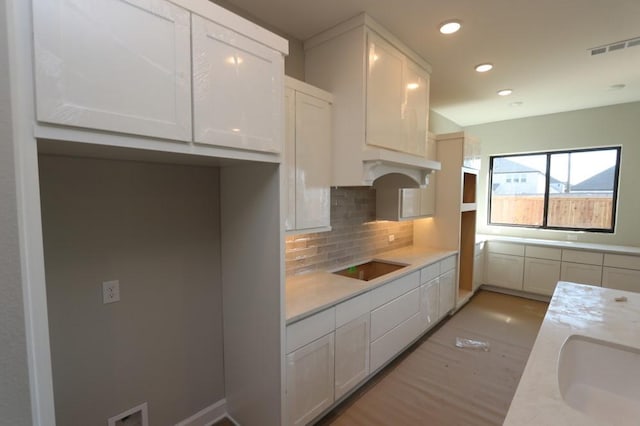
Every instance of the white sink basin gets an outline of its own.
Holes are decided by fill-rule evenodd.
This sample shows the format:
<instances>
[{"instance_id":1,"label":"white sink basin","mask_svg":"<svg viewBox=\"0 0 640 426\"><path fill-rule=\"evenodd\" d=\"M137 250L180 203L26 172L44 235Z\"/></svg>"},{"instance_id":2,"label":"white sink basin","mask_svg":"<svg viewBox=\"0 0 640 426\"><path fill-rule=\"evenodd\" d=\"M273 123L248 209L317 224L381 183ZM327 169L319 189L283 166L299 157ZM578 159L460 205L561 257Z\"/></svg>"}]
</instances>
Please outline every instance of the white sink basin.
<instances>
[{"instance_id":1,"label":"white sink basin","mask_svg":"<svg viewBox=\"0 0 640 426\"><path fill-rule=\"evenodd\" d=\"M640 350L579 335L572 335L565 342L560 353L558 369L558 376L560 391L565 402L572 407L605 424L620 425L638 425L640 417Z\"/></svg>"}]
</instances>

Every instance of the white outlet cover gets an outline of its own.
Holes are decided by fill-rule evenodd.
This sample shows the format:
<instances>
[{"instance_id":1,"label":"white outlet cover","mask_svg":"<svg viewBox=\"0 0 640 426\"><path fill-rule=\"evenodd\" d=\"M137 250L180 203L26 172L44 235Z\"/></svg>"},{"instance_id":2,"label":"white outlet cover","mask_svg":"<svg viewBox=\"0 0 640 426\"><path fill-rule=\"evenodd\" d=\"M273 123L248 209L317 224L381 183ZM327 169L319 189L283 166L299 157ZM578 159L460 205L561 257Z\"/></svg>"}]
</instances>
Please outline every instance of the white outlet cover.
<instances>
[{"instance_id":1,"label":"white outlet cover","mask_svg":"<svg viewBox=\"0 0 640 426\"><path fill-rule=\"evenodd\" d=\"M119 282L118 280L114 280L110 281L106 281L102 283L103 295L103 304L106 304L120 301L120 297Z\"/></svg>"}]
</instances>

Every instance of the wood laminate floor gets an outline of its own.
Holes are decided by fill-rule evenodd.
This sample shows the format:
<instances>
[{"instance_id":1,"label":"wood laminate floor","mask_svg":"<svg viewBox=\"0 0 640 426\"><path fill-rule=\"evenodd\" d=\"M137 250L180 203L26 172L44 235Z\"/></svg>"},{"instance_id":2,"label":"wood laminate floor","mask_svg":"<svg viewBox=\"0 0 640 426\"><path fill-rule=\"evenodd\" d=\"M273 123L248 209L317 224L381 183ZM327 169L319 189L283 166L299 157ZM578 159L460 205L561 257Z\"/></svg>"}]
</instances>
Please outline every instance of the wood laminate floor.
<instances>
[{"instance_id":1,"label":"wood laminate floor","mask_svg":"<svg viewBox=\"0 0 640 426\"><path fill-rule=\"evenodd\" d=\"M354 426L385 425L447 425L502 425L547 308L547 303L480 290L460 311L422 339L364 386L321 420L318 425ZM455 342L457 337L490 342L489 352L457 348Z\"/></svg>"}]
</instances>

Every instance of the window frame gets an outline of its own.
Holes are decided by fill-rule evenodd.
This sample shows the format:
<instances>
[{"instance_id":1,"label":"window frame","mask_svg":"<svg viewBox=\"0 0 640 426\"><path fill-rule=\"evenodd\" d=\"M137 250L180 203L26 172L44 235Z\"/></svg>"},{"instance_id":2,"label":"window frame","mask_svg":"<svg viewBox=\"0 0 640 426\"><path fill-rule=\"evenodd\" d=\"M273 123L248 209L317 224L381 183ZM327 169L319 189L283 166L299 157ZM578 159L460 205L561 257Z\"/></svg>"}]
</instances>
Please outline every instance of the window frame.
<instances>
[{"instance_id":1,"label":"window frame","mask_svg":"<svg viewBox=\"0 0 640 426\"><path fill-rule=\"evenodd\" d=\"M550 151L517 153L493 155L489 157L488 186L487 221L487 226L495 226L521 228L581 232L604 233L615 233L616 223L620 171L622 146L614 146L587 148L567 149ZM551 159L552 155L561 154L571 154L584 152L605 151L611 150L616 150L616 163L615 167L613 187L611 228L576 228L553 226L548 226L548 212L550 195L551 179ZM545 187L542 218L542 225L509 224L507 223L492 223L491 218L493 183L493 177L494 159L499 158L507 158L523 156L533 156L536 155L546 155L546 160Z\"/></svg>"}]
</instances>

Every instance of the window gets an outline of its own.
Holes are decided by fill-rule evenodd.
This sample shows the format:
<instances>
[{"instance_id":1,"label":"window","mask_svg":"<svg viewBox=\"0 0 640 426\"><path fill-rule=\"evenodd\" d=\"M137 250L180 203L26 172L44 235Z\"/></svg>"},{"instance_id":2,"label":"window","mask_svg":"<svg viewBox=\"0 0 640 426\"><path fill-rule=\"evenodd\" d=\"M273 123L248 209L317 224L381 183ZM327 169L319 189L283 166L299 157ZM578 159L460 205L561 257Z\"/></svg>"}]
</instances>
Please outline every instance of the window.
<instances>
[{"instance_id":1,"label":"window","mask_svg":"<svg viewBox=\"0 0 640 426\"><path fill-rule=\"evenodd\" d=\"M494 156L490 158L490 180L489 225L523 226L545 229L578 230L598 232L614 232L621 147L606 148L590 149L504 156ZM510 182L514 173L520 173L520 183L527 183L519 186L500 184L500 182Z\"/></svg>"}]
</instances>

